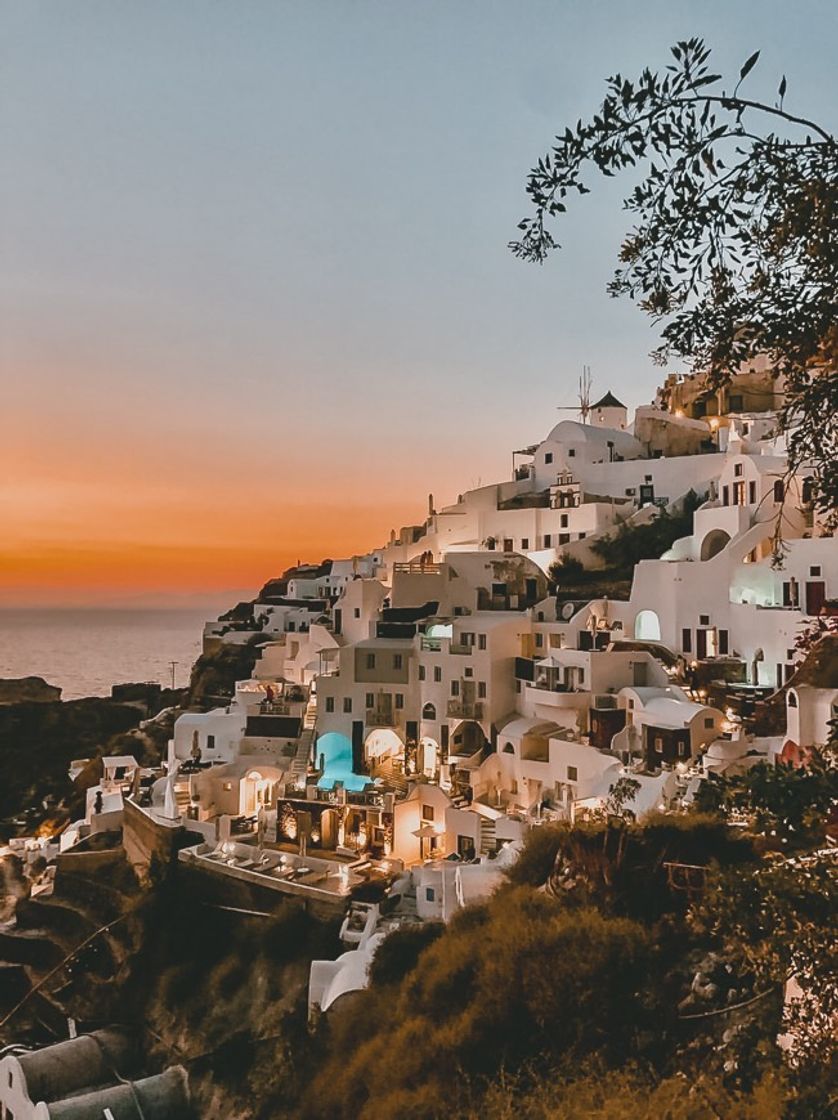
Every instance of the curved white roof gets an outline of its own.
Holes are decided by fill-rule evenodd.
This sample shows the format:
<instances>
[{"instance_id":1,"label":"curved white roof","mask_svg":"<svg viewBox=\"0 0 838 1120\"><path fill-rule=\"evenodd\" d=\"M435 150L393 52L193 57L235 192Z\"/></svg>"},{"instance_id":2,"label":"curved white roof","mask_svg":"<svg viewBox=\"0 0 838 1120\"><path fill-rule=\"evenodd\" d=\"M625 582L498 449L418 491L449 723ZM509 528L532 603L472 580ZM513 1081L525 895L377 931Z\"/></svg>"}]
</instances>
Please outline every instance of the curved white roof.
<instances>
[{"instance_id":1,"label":"curved white roof","mask_svg":"<svg viewBox=\"0 0 838 1120\"><path fill-rule=\"evenodd\" d=\"M605 448L610 441L617 449L633 450L640 450L642 445L629 433L622 430L584 424L571 420L562 420L552 429L546 438L545 442L563 443L587 443Z\"/></svg>"},{"instance_id":2,"label":"curved white roof","mask_svg":"<svg viewBox=\"0 0 838 1120\"><path fill-rule=\"evenodd\" d=\"M342 995L352 991L364 990L367 986L369 968L378 947L386 935L382 933L375 933L360 948L346 952L338 957L336 963L341 966L334 974L323 995L320 1007L324 1012Z\"/></svg>"}]
</instances>

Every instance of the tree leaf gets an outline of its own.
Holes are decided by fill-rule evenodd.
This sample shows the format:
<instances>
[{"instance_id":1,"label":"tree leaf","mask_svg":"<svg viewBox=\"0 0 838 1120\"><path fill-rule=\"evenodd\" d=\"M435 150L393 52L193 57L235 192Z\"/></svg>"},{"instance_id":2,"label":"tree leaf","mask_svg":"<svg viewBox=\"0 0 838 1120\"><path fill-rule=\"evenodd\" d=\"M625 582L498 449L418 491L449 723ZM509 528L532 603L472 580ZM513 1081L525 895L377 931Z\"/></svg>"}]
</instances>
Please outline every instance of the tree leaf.
<instances>
[{"instance_id":1,"label":"tree leaf","mask_svg":"<svg viewBox=\"0 0 838 1120\"><path fill-rule=\"evenodd\" d=\"M754 67L760 55L760 50L756 50L746 61L743 65L740 71L740 81L744 79L747 75Z\"/></svg>"}]
</instances>

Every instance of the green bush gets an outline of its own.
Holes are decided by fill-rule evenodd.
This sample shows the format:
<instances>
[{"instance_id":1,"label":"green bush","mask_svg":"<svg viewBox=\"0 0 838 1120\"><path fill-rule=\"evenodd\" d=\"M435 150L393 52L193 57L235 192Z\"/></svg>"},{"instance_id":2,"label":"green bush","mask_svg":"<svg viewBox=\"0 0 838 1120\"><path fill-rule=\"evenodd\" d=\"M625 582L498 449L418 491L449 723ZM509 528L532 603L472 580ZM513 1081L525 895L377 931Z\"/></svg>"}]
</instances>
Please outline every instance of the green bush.
<instances>
[{"instance_id":1,"label":"green bush","mask_svg":"<svg viewBox=\"0 0 838 1120\"><path fill-rule=\"evenodd\" d=\"M400 982L407 974L415 968L421 953L443 933L444 925L440 922L431 922L413 926L406 926L390 933L377 949L370 968L370 982L378 986Z\"/></svg>"}]
</instances>

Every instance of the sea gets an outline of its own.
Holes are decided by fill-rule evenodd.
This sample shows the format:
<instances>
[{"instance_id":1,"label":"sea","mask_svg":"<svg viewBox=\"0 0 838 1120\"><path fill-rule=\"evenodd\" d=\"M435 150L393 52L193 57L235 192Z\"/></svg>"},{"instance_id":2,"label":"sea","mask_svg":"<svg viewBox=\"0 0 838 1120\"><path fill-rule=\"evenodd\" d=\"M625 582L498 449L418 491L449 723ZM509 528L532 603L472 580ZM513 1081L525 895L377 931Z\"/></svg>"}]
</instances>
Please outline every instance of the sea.
<instances>
[{"instance_id":1,"label":"sea","mask_svg":"<svg viewBox=\"0 0 838 1120\"><path fill-rule=\"evenodd\" d=\"M0 678L39 676L62 689L62 700L69 700L89 696L109 696L113 683L156 681L165 687L187 685L192 665L201 652L203 624L214 615L210 609L86 609L0 609Z\"/></svg>"}]
</instances>

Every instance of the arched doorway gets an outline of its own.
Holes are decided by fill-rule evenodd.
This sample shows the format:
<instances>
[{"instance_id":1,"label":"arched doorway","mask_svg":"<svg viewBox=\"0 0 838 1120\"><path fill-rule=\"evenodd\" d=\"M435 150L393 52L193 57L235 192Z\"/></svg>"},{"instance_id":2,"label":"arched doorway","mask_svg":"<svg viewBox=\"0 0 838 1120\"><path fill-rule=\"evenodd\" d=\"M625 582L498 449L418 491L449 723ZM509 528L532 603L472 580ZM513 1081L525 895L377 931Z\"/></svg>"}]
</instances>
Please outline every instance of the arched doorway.
<instances>
[{"instance_id":1,"label":"arched doorway","mask_svg":"<svg viewBox=\"0 0 838 1120\"><path fill-rule=\"evenodd\" d=\"M479 724L471 719L460 723L454 730L449 741L449 756L455 756L470 757L482 748L486 742L485 734Z\"/></svg>"},{"instance_id":2,"label":"arched doorway","mask_svg":"<svg viewBox=\"0 0 838 1120\"><path fill-rule=\"evenodd\" d=\"M700 557L701 561L709 560L716 556L726 547L730 540L730 536L726 531L719 529L712 530L703 538L700 549Z\"/></svg>"},{"instance_id":3,"label":"arched doorway","mask_svg":"<svg viewBox=\"0 0 838 1120\"><path fill-rule=\"evenodd\" d=\"M336 810L332 809L325 809L321 815L320 823L321 841L321 847L329 849L333 849L337 846L338 840L338 818Z\"/></svg>"},{"instance_id":4,"label":"arched doorway","mask_svg":"<svg viewBox=\"0 0 838 1120\"><path fill-rule=\"evenodd\" d=\"M419 741L418 766L419 773L430 779L434 779L437 775L439 763L439 745L432 737L424 736Z\"/></svg>"},{"instance_id":5,"label":"arched doorway","mask_svg":"<svg viewBox=\"0 0 838 1120\"><path fill-rule=\"evenodd\" d=\"M251 816L257 814L261 808L268 806L271 800L271 790L273 782L270 778L263 777L259 771L252 771L246 777L244 783L244 803L243 810L245 814Z\"/></svg>"},{"instance_id":6,"label":"arched doorway","mask_svg":"<svg viewBox=\"0 0 838 1120\"><path fill-rule=\"evenodd\" d=\"M368 764L374 766L389 760L404 760L404 744L398 734L392 728L375 728L368 735L365 741L365 759Z\"/></svg>"},{"instance_id":7,"label":"arched doorway","mask_svg":"<svg viewBox=\"0 0 838 1120\"><path fill-rule=\"evenodd\" d=\"M635 621L635 638L640 640L655 641L661 641L661 634L660 621L656 612L652 610L646 609L640 611L637 615Z\"/></svg>"}]
</instances>

